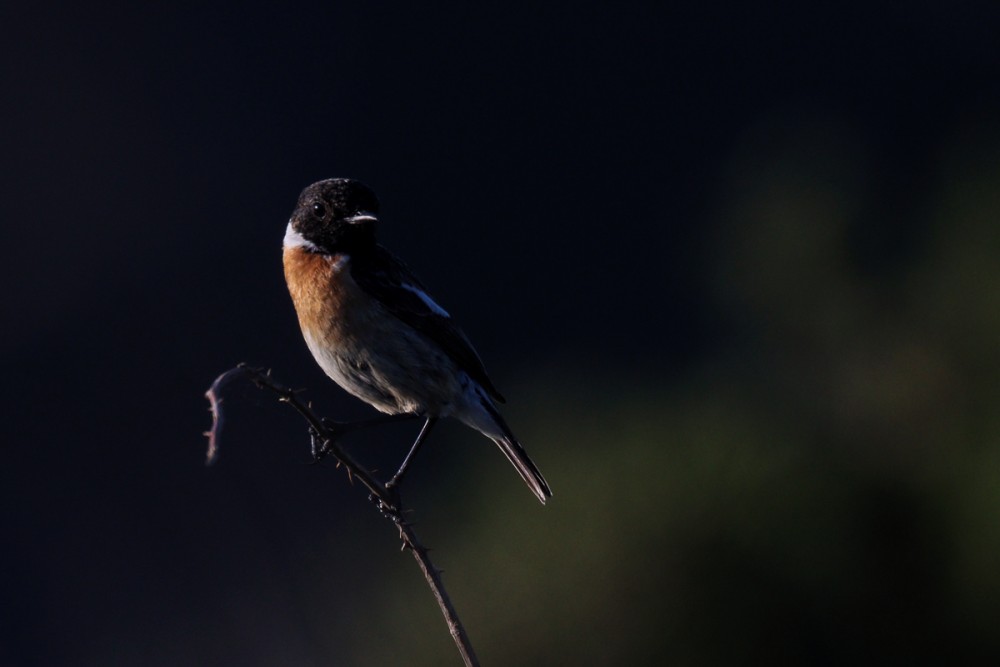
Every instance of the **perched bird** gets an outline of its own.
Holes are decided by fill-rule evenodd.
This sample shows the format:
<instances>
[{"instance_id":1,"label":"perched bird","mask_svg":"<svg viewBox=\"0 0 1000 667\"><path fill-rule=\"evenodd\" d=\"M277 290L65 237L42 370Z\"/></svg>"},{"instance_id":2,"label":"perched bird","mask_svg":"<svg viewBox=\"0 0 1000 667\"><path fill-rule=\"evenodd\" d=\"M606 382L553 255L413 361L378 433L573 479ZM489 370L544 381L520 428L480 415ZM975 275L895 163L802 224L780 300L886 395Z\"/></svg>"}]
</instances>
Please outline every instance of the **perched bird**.
<instances>
[{"instance_id":1,"label":"perched bird","mask_svg":"<svg viewBox=\"0 0 1000 667\"><path fill-rule=\"evenodd\" d=\"M373 191L358 181L339 178L320 181L303 190L288 224L283 245L284 272L306 344L322 370L348 392L389 415L423 416L425 423L389 487L396 486L435 423L442 417L453 417L495 441L542 504L552 495L547 483L500 415L495 403L505 401L488 376L480 358L465 335L405 265L376 241L379 204Z\"/></svg>"}]
</instances>

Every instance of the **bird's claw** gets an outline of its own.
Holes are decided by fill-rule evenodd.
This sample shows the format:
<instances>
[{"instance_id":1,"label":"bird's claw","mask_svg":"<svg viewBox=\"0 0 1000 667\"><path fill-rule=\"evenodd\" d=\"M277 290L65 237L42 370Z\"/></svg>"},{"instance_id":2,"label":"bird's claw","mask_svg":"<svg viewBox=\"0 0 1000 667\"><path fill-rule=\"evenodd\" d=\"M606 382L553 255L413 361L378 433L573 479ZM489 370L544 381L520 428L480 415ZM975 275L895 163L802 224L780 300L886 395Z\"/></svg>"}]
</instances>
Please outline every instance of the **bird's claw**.
<instances>
[{"instance_id":1,"label":"bird's claw","mask_svg":"<svg viewBox=\"0 0 1000 667\"><path fill-rule=\"evenodd\" d=\"M401 505L399 492L395 487L387 485L385 488L389 502L374 493L369 494L369 500L374 503L381 514L395 523L399 523L402 519L400 509Z\"/></svg>"},{"instance_id":2,"label":"bird's claw","mask_svg":"<svg viewBox=\"0 0 1000 667\"><path fill-rule=\"evenodd\" d=\"M318 464L329 454L329 440L314 429L310 427L309 432L311 444L312 464Z\"/></svg>"}]
</instances>

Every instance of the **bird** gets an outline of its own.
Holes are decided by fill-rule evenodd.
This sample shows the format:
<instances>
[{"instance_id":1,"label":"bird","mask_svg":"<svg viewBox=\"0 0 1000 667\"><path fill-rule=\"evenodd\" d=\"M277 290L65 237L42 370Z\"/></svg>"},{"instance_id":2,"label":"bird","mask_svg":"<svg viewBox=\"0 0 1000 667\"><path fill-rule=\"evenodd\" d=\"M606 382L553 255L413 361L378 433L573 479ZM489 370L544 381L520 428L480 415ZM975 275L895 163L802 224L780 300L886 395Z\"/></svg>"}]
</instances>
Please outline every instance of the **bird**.
<instances>
[{"instance_id":1,"label":"bird","mask_svg":"<svg viewBox=\"0 0 1000 667\"><path fill-rule=\"evenodd\" d=\"M489 377L478 353L447 311L436 302L409 268L376 240L376 227L380 224L378 199L370 187L354 179L332 178L312 183L301 192L286 228L282 253L285 278L306 345L322 370L342 388L386 415L423 418L424 424L395 476L385 486L396 489L420 447L440 418L452 417L494 441L543 505L552 494L549 485L500 414L496 404L506 402Z\"/></svg>"}]
</instances>

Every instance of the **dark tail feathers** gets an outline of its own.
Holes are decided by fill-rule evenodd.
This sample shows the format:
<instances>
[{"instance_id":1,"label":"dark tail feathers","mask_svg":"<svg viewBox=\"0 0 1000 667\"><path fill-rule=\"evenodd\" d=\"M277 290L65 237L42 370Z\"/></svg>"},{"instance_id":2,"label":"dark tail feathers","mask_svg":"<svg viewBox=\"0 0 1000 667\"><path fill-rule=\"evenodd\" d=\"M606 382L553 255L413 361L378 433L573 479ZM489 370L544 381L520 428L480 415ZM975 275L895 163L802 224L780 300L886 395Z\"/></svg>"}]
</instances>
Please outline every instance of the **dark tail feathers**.
<instances>
[{"instance_id":1,"label":"dark tail feathers","mask_svg":"<svg viewBox=\"0 0 1000 667\"><path fill-rule=\"evenodd\" d=\"M543 505L552 495L551 490L543 476L513 434L502 417L489 400L482 400L482 403L493 419L503 432L503 436L492 438L520 475L531 490Z\"/></svg>"},{"instance_id":2,"label":"dark tail feathers","mask_svg":"<svg viewBox=\"0 0 1000 667\"><path fill-rule=\"evenodd\" d=\"M495 442L513 465L534 494L544 505L548 498L553 495L546 481L521 445L515 440L508 437L495 440Z\"/></svg>"}]
</instances>

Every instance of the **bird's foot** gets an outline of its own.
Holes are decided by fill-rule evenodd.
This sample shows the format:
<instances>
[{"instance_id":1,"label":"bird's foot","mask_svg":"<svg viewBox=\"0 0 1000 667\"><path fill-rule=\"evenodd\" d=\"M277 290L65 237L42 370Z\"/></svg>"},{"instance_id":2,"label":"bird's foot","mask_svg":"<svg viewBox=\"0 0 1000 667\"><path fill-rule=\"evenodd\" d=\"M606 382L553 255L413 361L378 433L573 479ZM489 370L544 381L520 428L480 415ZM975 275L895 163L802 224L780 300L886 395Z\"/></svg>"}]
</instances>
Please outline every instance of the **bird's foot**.
<instances>
[{"instance_id":1,"label":"bird's foot","mask_svg":"<svg viewBox=\"0 0 1000 667\"><path fill-rule=\"evenodd\" d=\"M315 465L321 462L329 453L329 438L310 427L309 432L311 444L311 453L312 459L311 464Z\"/></svg>"},{"instance_id":2,"label":"bird's foot","mask_svg":"<svg viewBox=\"0 0 1000 667\"><path fill-rule=\"evenodd\" d=\"M402 522L401 507L401 500L398 487L389 485L392 483L385 485L386 497L383 498L373 493L369 495L369 499L374 503L381 514L396 523Z\"/></svg>"}]
</instances>

